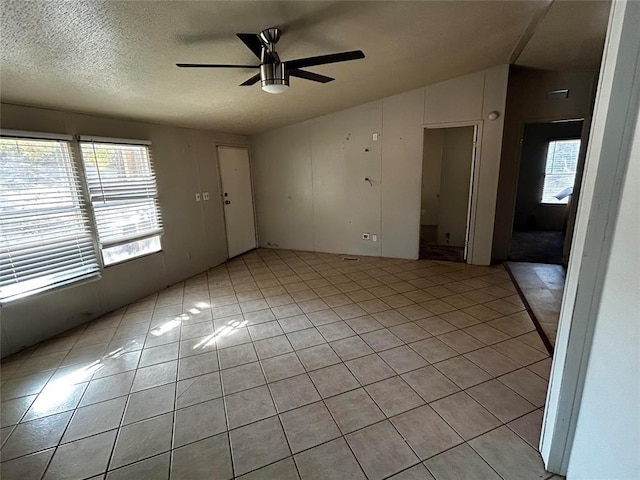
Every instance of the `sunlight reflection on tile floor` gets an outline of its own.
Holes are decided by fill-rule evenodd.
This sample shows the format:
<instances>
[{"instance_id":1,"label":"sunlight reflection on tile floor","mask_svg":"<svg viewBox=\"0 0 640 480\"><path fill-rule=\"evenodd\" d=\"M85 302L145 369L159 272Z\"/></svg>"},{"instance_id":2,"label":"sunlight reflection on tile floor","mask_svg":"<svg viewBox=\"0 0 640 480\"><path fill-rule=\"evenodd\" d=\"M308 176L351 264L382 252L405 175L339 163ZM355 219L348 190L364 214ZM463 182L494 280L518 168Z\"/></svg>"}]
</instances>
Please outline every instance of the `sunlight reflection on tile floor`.
<instances>
[{"instance_id":1,"label":"sunlight reflection on tile floor","mask_svg":"<svg viewBox=\"0 0 640 480\"><path fill-rule=\"evenodd\" d=\"M1 405L2 479L158 479L162 478L253 479L372 479L549 478L536 451L551 361L503 267L480 267L433 261L409 261L367 257L345 262L339 255L259 249L6 359L2 364Z\"/></svg>"}]
</instances>

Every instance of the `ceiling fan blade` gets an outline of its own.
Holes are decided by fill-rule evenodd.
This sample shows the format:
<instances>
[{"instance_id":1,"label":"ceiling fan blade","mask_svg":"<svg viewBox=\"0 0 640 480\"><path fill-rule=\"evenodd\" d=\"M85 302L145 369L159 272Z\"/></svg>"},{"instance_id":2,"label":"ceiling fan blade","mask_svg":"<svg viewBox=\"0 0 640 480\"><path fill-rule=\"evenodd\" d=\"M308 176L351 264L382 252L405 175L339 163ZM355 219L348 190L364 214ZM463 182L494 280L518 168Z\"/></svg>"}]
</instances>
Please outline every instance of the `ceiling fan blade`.
<instances>
[{"instance_id":1,"label":"ceiling fan blade","mask_svg":"<svg viewBox=\"0 0 640 480\"><path fill-rule=\"evenodd\" d=\"M259 68L259 65L242 65L220 64L201 64L181 63L177 63L176 66L182 68L245 68L252 69Z\"/></svg>"},{"instance_id":2,"label":"ceiling fan blade","mask_svg":"<svg viewBox=\"0 0 640 480\"><path fill-rule=\"evenodd\" d=\"M259 81L260 81L261 77L259 73L258 73L247 80L241 84L239 85L242 86L249 86L253 85Z\"/></svg>"},{"instance_id":3,"label":"ceiling fan blade","mask_svg":"<svg viewBox=\"0 0 640 480\"><path fill-rule=\"evenodd\" d=\"M332 54L298 59L286 62L290 69L294 69L307 67L326 64L341 62L359 59L366 57L360 49L355 51L351 51Z\"/></svg>"},{"instance_id":4,"label":"ceiling fan blade","mask_svg":"<svg viewBox=\"0 0 640 480\"><path fill-rule=\"evenodd\" d=\"M323 83L327 83L332 81L335 79L330 77L302 70L296 69L287 69L290 76L301 78L317 82Z\"/></svg>"},{"instance_id":5,"label":"ceiling fan blade","mask_svg":"<svg viewBox=\"0 0 640 480\"><path fill-rule=\"evenodd\" d=\"M249 33L238 33L237 36L254 54L257 58L261 58L262 47L264 46L262 42L257 34Z\"/></svg>"}]
</instances>

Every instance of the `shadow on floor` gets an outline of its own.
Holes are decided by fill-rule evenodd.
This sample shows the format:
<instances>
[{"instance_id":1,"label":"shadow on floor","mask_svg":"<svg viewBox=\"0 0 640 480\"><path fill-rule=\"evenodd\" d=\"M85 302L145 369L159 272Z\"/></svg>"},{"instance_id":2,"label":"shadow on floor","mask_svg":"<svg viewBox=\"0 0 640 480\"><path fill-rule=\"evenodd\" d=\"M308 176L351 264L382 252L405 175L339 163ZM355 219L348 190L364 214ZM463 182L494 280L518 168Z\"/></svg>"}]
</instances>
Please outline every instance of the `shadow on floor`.
<instances>
[{"instance_id":1,"label":"shadow on floor","mask_svg":"<svg viewBox=\"0 0 640 480\"><path fill-rule=\"evenodd\" d=\"M562 259L564 240L564 236L562 231L514 231L512 237L510 250L508 260L516 262L526 262L562 265Z\"/></svg>"},{"instance_id":2,"label":"shadow on floor","mask_svg":"<svg viewBox=\"0 0 640 480\"><path fill-rule=\"evenodd\" d=\"M464 248L437 244L437 227L429 225L421 225L420 241L419 258L433 260L459 262L464 263Z\"/></svg>"}]
</instances>

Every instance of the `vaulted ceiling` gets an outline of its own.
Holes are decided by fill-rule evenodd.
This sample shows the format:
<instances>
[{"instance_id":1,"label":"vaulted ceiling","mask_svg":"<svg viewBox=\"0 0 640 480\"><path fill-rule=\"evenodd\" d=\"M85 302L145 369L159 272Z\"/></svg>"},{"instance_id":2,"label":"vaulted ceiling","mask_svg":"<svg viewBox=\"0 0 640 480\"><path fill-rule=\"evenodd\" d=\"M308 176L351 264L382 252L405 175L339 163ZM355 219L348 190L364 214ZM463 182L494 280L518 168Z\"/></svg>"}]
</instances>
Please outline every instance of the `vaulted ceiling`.
<instances>
[{"instance_id":1,"label":"vaulted ceiling","mask_svg":"<svg viewBox=\"0 0 640 480\"><path fill-rule=\"evenodd\" d=\"M609 1L561 1L557 0L471 1L276 2L212 1L46 1L2 0L1 7L0 97L3 102L52 108L182 126L250 134L307 119L500 64L511 63L536 68L562 70L598 70L608 19ZM357 49L365 51L366 59L308 69L337 79L325 85L292 77L289 93L274 96L261 91L259 86L239 87L255 70L188 70L175 68L175 62L212 63L257 63L255 57L234 34L238 32L257 32L276 25L284 32L277 49L283 60Z\"/></svg>"}]
</instances>

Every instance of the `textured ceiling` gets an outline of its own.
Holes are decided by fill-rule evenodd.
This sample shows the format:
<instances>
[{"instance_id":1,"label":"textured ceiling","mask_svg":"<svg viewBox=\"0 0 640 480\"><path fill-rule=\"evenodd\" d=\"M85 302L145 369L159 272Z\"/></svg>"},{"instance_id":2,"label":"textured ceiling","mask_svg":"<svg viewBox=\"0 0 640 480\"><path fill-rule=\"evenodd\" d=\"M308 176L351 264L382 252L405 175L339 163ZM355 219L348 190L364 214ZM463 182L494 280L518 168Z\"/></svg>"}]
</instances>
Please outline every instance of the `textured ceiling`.
<instances>
[{"instance_id":1,"label":"textured ceiling","mask_svg":"<svg viewBox=\"0 0 640 480\"><path fill-rule=\"evenodd\" d=\"M536 68L593 69L598 67L607 23L609 3L564 1L550 4L550 0L480 1L269 2L111 1L1 1L0 97L5 102L239 133L250 134L307 119L510 61L514 50L519 53L515 63ZM277 49L283 60L357 49L365 51L366 59L308 69L337 79L324 85L294 78L289 92L283 95L268 95L258 87L239 87L255 70L188 70L175 68L175 62L214 63L256 63L252 54L235 36L235 32L255 32L275 25L285 30Z\"/></svg>"}]
</instances>

